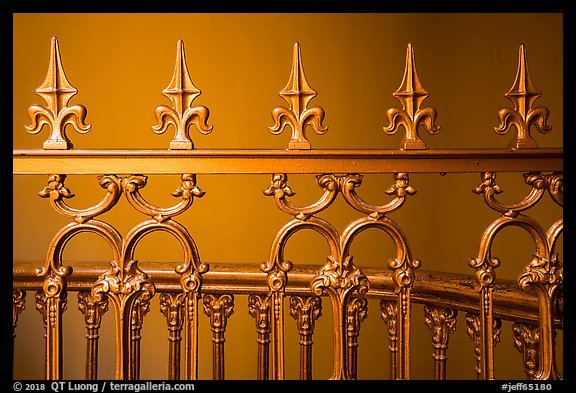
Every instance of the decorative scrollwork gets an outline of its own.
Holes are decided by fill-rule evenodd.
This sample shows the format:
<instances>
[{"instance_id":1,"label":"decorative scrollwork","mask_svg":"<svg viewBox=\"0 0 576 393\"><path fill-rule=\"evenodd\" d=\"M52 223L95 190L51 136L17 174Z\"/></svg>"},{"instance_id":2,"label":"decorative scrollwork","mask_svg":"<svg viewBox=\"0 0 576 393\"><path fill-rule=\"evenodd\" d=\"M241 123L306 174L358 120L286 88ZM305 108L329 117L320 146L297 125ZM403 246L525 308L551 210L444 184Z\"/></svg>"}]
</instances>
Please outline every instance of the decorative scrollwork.
<instances>
[{"instance_id":1,"label":"decorative scrollwork","mask_svg":"<svg viewBox=\"0 0 576 393\"><path fill-rule=\"evenodd\" d=\"M17 290L13 290L13 339L16 335L15 332L17 325L18 317L21 312L25 310L26 296L26 291Z\"/></svg>"},{"instance_id":2,"label":"decorative scrollwork","mask_svg":"<svg viewBox=\"0 0 576 393\"><path fill-rule=\"evenodd\" d=\"M132 175L123 179L122 182L127 200L134 208L142 213L151 217L158 222L162 222L184 212L192 205L194 196L200 198L204 196L205 192L196 185L196 175L192 174L181 174L181 185L171 194L175 197L181 197L182 199L177 205L167 208L160 208L147 202L139 191L147 185L147 177L142 175Z\"/></svg>"},{"instance_id":3,"label":"decorative scrollwork","mask_svg":"<svg viewBox=\"0 0 576 393\"><path fill-rule=\"evenodd\" d=\"M257 330L259 334L269 334L271 330L271 305L270 298L267 296L252 294L248 298L248 307L249 313L255 320ZM263 344L268 344L270 340L266 340L268 341Z\"/></svg>"},{"instance_id":4,"label":"decorative scrollwork","mask_svg":"<svg viewBox=\"0 0 576 393\"><path fill-rule=\"evenodd\" d=\"M274 196L275 203L281 210L293 216L297 219L304 221L311 216L324 210L330 206L337 196L339 189L339 178L329 174L316 176L318 184L324 191L322 197L315 203L305 207L297 207L285 198L290 197L296 194L287 184L288 178L287 174L272 174L271 185L264 191L264 195L269 196Z\"/></svg>"},{"instance_id":5,"label":"decorative scrollwork","mask_svg":"<svg viewBox=\"0 0 576 393\"><path fill-rule=\"evenodd\" d=\"M511 217L515 216L520 212L528 209L532 207L540 200L548 186L548 175L538 172L523 173L525 183L532 187L529 194L520 202L510 205L506 205L501 203L494 198L494 195L502 193L503 189L496 182L496 173L492 172L483 172L481 175L482 183L472 191L477 194L483 194L486 202L488 206L497 211Z\"/></svg>"},{"instance_id":6,"label":"decorative scrollwork","mask_svg":"<svg viewBox=\"0 0 576 393\"><path fill-rule=\"evenodd\" d=\"M496 277L495 269L500 266L501 262L497 257L488 257L483 259L479 258L471 258L468 262L469 266L476 270L476 275L478 282L479 286L477 286L476 290L479 291L483 288L490 287L493 283Z\"/></svg>"},{"instance_id":7,"label":"decorative scrollwork","mask_svg":"<svg viewBox=\"0 0 576 393\"><path fill-rule=\"evenodd\" d=\"M139 297L140 293L143 295L142 300L151 299L155 293L155 287L149 276L139 268L136 261L132 260L124 266L120 266L114 261L111 262L111 266L108 271L101 275L92 288L91 293L95 301L100 301L107 295L118 306L117 310L124 310L128 301L135 297Z\"/></svg>"},{"instance_id":8,"label":"decorative scrollwork","mask_svg":"<svg viewBox=\"0 0 576 393\"><path fill-rule=\"evenodd\" d=\"M285 224L277 234L273 242L269 260L261 264L261 270L268 275L268 285L271 290L277 292L283 292L287 281L287 273L291 270L293 266L291 262L284 259L284 248L289 238L295 233L306 228L311 229L321 234L327 241L329 245L331 254L334 258L338 258L340 248L339 241L339 236L336 230L329 223L322 219L313 216L305 221L294 219Z\"/></svg>"},{"instance_id":9,"label":"decorative scrollwork","mask_svg":"<svg viewBox=\"0 0 576 393\"><path fill-rule=\"evenodd\" d=\"M410 42L407 47L405 73L401 85L392 95L402 103L403 109L391 108L387 111L387 115L390 125L383 128L386 133L390 135L396 133L400 126L404 126L406 133L401 146L402 149L407 150L426 149L425 142L418 136L418 128L421 124L429 134L433 135L439 133L440 127L435 124L437 113L436 109L431 107L421 109L419 105L430 95L422 86L418 77L415 65L412 45Z\"/></svg>"},{"instance_id":10,"label":"decorative scrollwork","mask_svg":"<svg viewBox=\"0 0 576 393\"><path fill-rule=\"evenodd\" d=\"M361 322L365 320L367 316L368 306L367 299L354 297L350 299L348 303L347 310L347 328L349 337L355 337L359 336L360 330ZM357 346L357 341L354 345Z\"/></svg>"},{"instance_id":11,"label":"decorative scrollwork","mask_svg":"<svg viewBox=\"0 0 576 393\"><path fill-rule=\"evenodd\" d=\"M85 322L87 329L96 329L100 327L101 322L103 314L107 312L108 308L108 299L104 298L99 301L95 301L91 296L90 292L84 291L80 291L78 294L78 308L84 316Z\"/></svg>"},{"instance_id":12,"label":"decorative scrollwork","mask_svg":"<svg viewBox=\"0 0 576 393\"><path fill-rule=\"evenodd\" d=\"M182 330L184 319L184 310L185 296L181 293L173 294L175 293L161 293L159 297L160 309L166 320L168 329L171 333L169 340L172 341L180 341L181 337L172 335L173 332L178 332Z\"/></svg>"},{"instance_id":13,"label":"decorative scrollwork","mask_svg":"<svg viewBox=\"0 0 576 393\"><path fill-rule=\"evenodd\" d=\"M312 341L307 337L314 333L315 326L315 322L322 314L322 301L321 297L314 296L312 297L290 296L290 315L296 320L298 332L301 336L300 345L310 345Z\"/></svg>"},{"instance_id":14,"label":"decorative scrollwork","mask_svg":"<svg viewBox=\"0 0 576 393\"><path fill-rule=\"evenodd\" d=\"M223 335L227 326L228 319L234 312L234 296L230 294L214 295L208 294L203 296L203 304L205 313L210 319L210 323L211 329L214 333L213 342L217 343L224 342L224 337Z\"/></svg>"},{"instance_id":15,"label":"decorative scrollwork","mask_svg":"<svg viewBox=\"0 0 576 393\"><path fill-rule=\"evenodd\" d=\"M427 304L424 308L425 314L425 324L432 332L432 340L434 348L446 349L449 338L449 334L456 330L456 324L457 310L453 309L433 306Z\"/></svg>"},{"instance_id":16,"label":"decorative scrollwork","mask_svg":"<svg viewBox=\"0 0 576 393\"><path fill-rule=\"evenodd\" d=\"M319 269L316 276L311 283L311 290L315 295L320 296L326 291L332 291L337 295L342 303L350 292L355 290L360 294L364 294L368 292L369 284L368 279L360 269L354 265L352 255L343 259L342 263L335 260L332 256L328 256L326 264Z\"/></svg>"},{"instance_id":17,"label":"decorative scrollwork","mask_svg":"<svg viewBox=\"0 0 576 393\"><path fill-rule=\"evenodd\" d=\"M547 175L547 184L549 193L553 201L560 206L563 206L563 172L554 172L551 174Z\"/></svg>"},{"instance_id":18,"label":"decorative scrollwork","mask_svg":"<svg viewBox=\"0 0 576 393\"><path fill-rule=\"evenodd\" d=\"M183 41L178 39L177 46L176 61L173 76L171 81L167 88L163 90L162 94L172 102L172 107L161 105L156 107L155 112L155 116L158 124L152 127L153 131L158 134L163 134L171 123L175 128L175 135L170 144L170 149L177 150L192 150L194 147L193 143L189 136L189 127L194 124L202 134L207 134L211 132L214 127L206 125L210 113L208 108L204 106L200 106L192 107L193 100L200 95L201 91L195 87L191 80L186 63Z\"/></svg>"},{"instance_id":19,"label":"decorative scrollwork","mask_svg":"<svg viewBox=\"0 0 576 393\"><path fill-rule=\"evenodd\" d=\"M45 328L56 325L58 316L58 312L60 314L67 310L67 293L62 293L59 297L59 302L49 302L50 297L44 291L40 290L35 293L36 306L36 310L42 314Z\"/></svg>"},{"instance_id":20,"label":"decorative scrollwork","mask_svg":"<svg viewBox=\"0 0 576 393\"><path fill-rule=\"evenodd\" d=\"M91 130L91 125L85 123L87 109L81 105L67 106L71 98L79 91L71 85L66 76L63 67L57 38L52 36L50 59L46 78L42 85L36 89L36 93L46 101L47 107L35 104L28 108L28 114L32 124L24 127L30 134L38 134L45 124L52 129L49 138L43 142L43 149L50 150L66 150L74 147L65 132L66 125L71 125L77 132L84 134Z\"/></svg>"},{"instance_id":21,"label":"decorative scrollwork","mask_svg":"<svg viewBox=\"0 0 576 393\"><path fill-rule=\"evenodd\" d=\"M517 136L509 144L510 149L531 149L538 148L538 144L533 138L530 133L530 128L533 124L539 132L543 134L547 133L552 129L547 123L549 112L548 108L541 106L533 108L533 102L543 94L536 88L533 82L527 65L525 45L521 44L519 48L519 62L515 81L512 87L505 95L514 105L514 109L508 108L501 108L498 113L498 117L500 122L499 126L495 127L495 132L501 135L505 135L513 124L517 130Z\"/></svg>"},{"instance_id":22,"label":"decorative scrollwork","mask_svg":"<svg viewBox=\"0 0 576 393\"><path fill-rule=\"evenodd\" d=\"M545 258L535 255L529 265L525 267L523 273L518 278L518 284L521 289L526 290L533 284L539 284L547 288L548 295L550 298L563 282L563 267L558 259L558 255L554 252L549 260Z\"/></svg>"},{"instance_id":23,"label":"decorative scrollwork","mask_svg":"<svg viewBox=\"0 0 576 393\"><path fill-rule=\"evenodd\" d=\"M384 192L388 195L394 195L395 199L385 205L379 206L372 205L367 203L356 193L355 189L362 184L363 176L358 174L349 174L340 180L343 197L349 205L358 211L367 214L372 218L377 220L383 217L384 215L397 209L404 203L407 195L413 195L417 192L409 183L409 177L408 173L394 173L395 183Z\"/></svg>"},{"instance_id":24,"label":"decorative scrollwork","mask_svg":"<svg viewBox=\"0 0 576 393\"><path fill-rule=\"evenodd\" d=\"M539 347L540 341L539 326L531 326L519 323L514 323L512 327L514 338L514 345L522 355L523 361L524 369L529 379L533 380L537 371L539 362Z\"/></svg>"},{"instance_id":25,"label":"decorative scrollwork","mask_svg":"<svg viewBox=\"0 0 576 393\"><path fill-rule=\"evenodd\" d=\"M447 360L446 356L450 334L456 330L457 314L457 310L443 307L434 306L427 304L424 306L425 318L425 323L432 333L432 344L434 349L433 356L435 363L434 367L435 375L435 379L445 380L446 374L445 364Z\"/></svg>"},{"instance_id":26,"label":"decorative scrollwork","mask_svg":"<svg viewBox=\"0 0 576 393\"><path fill-rule=\"evenodd\" d=\"M83 223L91 219L108 211L114 207L120 198L122 192L120 179L113 175L98 176L99 186L107 191L106 196L97 204L91 207L84 209L76 209L71 207L64 202L64 198L71 198L75 196L68 188L63 185L67 175L49 175L48 186L38 193L41 198L49 198L52 205L56 211L65 216L72 217L78 223Z\"/></svg>"},{"instance_id":27,"label":"decorative scrollwork","mask_svg":"<svg viewBox=\"0 0 576 393\"><path fill-rule=\"evenodd\" d=\"M292 67L288 83L284 89L278 93L289 105L289 108L279 107L274 108L272 112L272 117L274 121L274 125L269 128L270 132L275 135L281 133L287 125L292 129L292 134L289 142L288 149L293 150L311 149L311 145L305 134L306 127L309 126L318 134L323 134L327 132L328 127L322 124L325 114L324 109L320 107L316 107L308 108L308 103L318 94L310 86L306 79L302 65L300 44L297 42L294 46Z\"/></svg>"},{"instance_id":28,"label":"decorative scrollwork","mask_svg":"<svg viewBox=\"0 0 576 393\"><path fill-rule=\"evenodd\" d=\"M467 313L465 318L467 327L467 334L472 340L474 347L476 362L476 370L477 378L480 378L482 374L481 350L482 342L481 317L477 314ZM492 331L492 341L494 346L501 341L500 340L502 323L501 319L493 319Z\"/></svg>"}]
</instances>

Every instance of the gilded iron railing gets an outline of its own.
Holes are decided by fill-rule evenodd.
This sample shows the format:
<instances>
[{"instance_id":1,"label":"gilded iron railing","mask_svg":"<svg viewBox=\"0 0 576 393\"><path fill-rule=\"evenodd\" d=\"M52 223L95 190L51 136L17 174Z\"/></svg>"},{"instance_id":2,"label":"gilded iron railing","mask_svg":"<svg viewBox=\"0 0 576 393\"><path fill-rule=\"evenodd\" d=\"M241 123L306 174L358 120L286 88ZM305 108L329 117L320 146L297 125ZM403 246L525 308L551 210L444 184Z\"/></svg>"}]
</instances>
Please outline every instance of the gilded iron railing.
<instances>
[{"instance_id":1,"label":"gilded iron railing","mask_svg":"<svg viewBox=\"0 0 576 393\"><path fill-rule=\"evenodd\" d=\"M68 106L69 99L77 93L64 74L57 41L54 37L47 78L36 91L48 104L29 106L31 124L25 129L36 134L46 125L52 131L40 150L13 150L13 175L48 174L48 184L39 194L49 200L56 211L72 220L53 236L44 265L14 261L13 318L15 338L18 314L23 310L27 291L36 291L36 307L43 314L46 333L46 379L62 379L62 315L67 307L68 293L78 291L78 307L85 317L87 333L86 379L97 378L98 331L102 315L109 309L114 312L116 340L116 379L139 379L141 326L153 297L158 295L169 333L169 379L198 379L198 324L202 310L209 317L213 346L213 379L224 379L224 347L227 322L234 312L234 295L249 295L249 314L255 319L258 351L258 379L285 379L284 328L287 313L296 320L301 346L300 378L312 379L311 346L315 322L329 302L333 319L333 379L357 379L357 349L361 323L366 317L368 297L380 299L382 319L388 324L392 379L410 379L411 354L411 304L423 303L427 327L431 328L436 379L445 379L448 338L455 328L457 312L466 312L467 330L474 343L478 379L494 379L494 347L498 340L502 320L514 321L515 346L524 353L526 374L531 379L557 379L554 330L562 327L562 264L554 248L563 228L562 217L547 230L524 212L535 205L547 193L558 206L563 206L563 148L539 148L529 132L532 126L542 133L548 132L548 108L532 106L539 96L528 71L524 45L520 47L518 72L512 88L506 94L515 107L500 109L496 133L505 134L513 124L517 134L506 149L427 150L418 132L420 126L432 135L438 132L436 109L421 106L429 93L422 87L416 71L412 46L408 44L404 77L395 95L403 107L388 109L385 132L392 135L402 126L406 133L399 150L313 150L305 132L308 127L320 134L326 133L323 108L309 105L316 94L305 78L299 44L295 44L289 81L280 94L289 106L273 108L271 133L281 133L287 126L292 132L287 150L195 150L188 129L193 125L202 133L212 132L208 108L192 104L201 91L193 85L187 69L183 43L179 40L173 78L163 93L173 105L156 107L153 131L162 134L171 124L176 132L167 150L76 150L65 133L68 124L81 133L90 131L83 105ZM410 182L409 173L480 173L480 185L472 191L483 195L488 206L501 214L484 232L476 258L469 259L475 277L426 271L411 253L408 240L400 225L388 216L416 192ZM264 174L272 175L270 185L264 191L290 219L275 235L267 262L251 265L203 263L199 248L185 226L175 219L205 194L196 183L198 174ZM491 255L491 247L498 233L506 226L518 226L530 234L536 246L533 259L525 266L516 283L504 280L495 281L499 260ZM392 239L396 250L386 269L362 268L354 263L350 250L354 239L366 229L380 229ZM109 267L81 266L73 269L61 260L68 241L83 232L95 233L104 239L114 255ZM185 254L180 264L156 262L144 272L133 255L140 240L154 232L165 232L177 238ZM330 249L324 266L297 266L284 259L284 250L291 236L307 228L323 236ZM65 201L75 195L65 184L66 175L96 175L105 193L99 204L83 209L72 208ZM181 182L173 194L180 201L167 209L148 202L140 192L148 183L147 174L180 174ZM323 195L314 203L303 207L292 204L288 174L314 174ZM372 205L357 193L366 174L391 173L394 181L385 192L393 198L385 205ZM503 191L496 181L497 172L521 172L530 191L522 201L508 206L494 197ZM99 216L113 209L122 197L137 211L148 217L123 235ZM353 209L363 215L341 231L317 214L329 208L339 195ZM182 346L184 350L184 373L179 369ZM284 310L288 296L289 310Z\"/></svg>"}]
</instances>

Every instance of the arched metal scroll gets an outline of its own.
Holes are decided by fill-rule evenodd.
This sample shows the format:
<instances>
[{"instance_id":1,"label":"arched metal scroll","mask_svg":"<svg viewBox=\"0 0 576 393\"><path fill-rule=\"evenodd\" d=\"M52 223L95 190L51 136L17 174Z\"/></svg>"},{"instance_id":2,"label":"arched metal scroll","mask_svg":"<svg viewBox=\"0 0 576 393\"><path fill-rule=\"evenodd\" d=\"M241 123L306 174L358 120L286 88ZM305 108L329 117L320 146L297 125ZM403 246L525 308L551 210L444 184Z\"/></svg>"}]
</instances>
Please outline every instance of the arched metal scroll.
<instances>
[{"instance_id":1,"label":"arched metal scroll","mask_svg":"<svg viewBox=\"0 0 576 393\"><path fill-rule=\"evenodd\" d=\"M494 379L494 340L492 332L493 320L492 295L494 282L496 277L496 268L500 266L500 260L492 256L491 247L499 232L510 226L520 227L531 235L536 248L532 260L518 277L518 286L524 290L534 290L538 296L540 309L539 326L541 334L539 348L539 361L538 370L532 373L533 379L555 379L559 377L555 362L553 335L553 313L557 298L561 292L563 283L563 268L555 249L556 242L562 232L563 220L559 219L546 232L535 219L521 213L537 204L547 189L554 201L562 207L563 197L563 174L558 172L547 174L536 172L524 173L524 179L531 188L527 196L521 201L511 205L503 204L495 199L495 195L501 193L502 189L496 182L496 174L492 172L481 173L482 184L472 191L483 195L489 207L503 214L485 230L481 240L478 256L469 261L469 265L476 270L480 295L480 337L480 370L482 379Z\"/></svg>"},{"instance_id":2,"label":"arched metal scroll","mask_svg":"<svg viewBox=\"0 0 576 393\"><path fill-rule=\"evenodd\" d=\"M388 266L393 272L393 278L398 298L399 322L399 349L397 353L400 370L398 374L399 379L409 379L410 290L414 279L413 270L420 266L420 262L411 257L405 235L397 224L385 215L401 206L407 195L415 193L414 189L408 184L408 174L400 173L394 175L396 182L386 192L396 197L385 206L374 206L364 201L354 190L362 184L362 176L357 174L338 176L331 174L317 176L317 182L325 192L317 202L305 207L297 207L286 199L295 194L287 184L287 174L273 174L271 185L264 193L268 196L273 196L278 208L295 217L280 229L272 243L269 261L262 264L261 270L268 274L268 282L273 311L272 319L273 349L273 379L284 379L283 296L289 272L292 268L292 262L284 260L284 249L291 236L304 229L310 229L320 234L328 244L330 252L326 263L317 273L310 285L312 291L317 297L327 293L332 303L334 346L334 359L331 379L352 379L347 348L347 320L348 306L353 294L363 295L369 290L369 282L361 269L354 265L350 250L353 240L363 231L372 228L382 230L392 238L396 248L396 257L389 260ZM347 203L355 209L369 215L353 221L341 234L327 221L314 215L330 206L338 193L342 194Z\"/></svg>"},{"instance_id":3,"label":"arched metal scroll","mask_svg":"<svg viewBox=\"0 0 576 393\"><path fill-rule=\"evenodd\" d=\"M200 197L205 193L196 186L195 175L185 174L181 176L181 186L172 194L181 198L179 203L169 208L159 208L147 202L139 192L146 184L146 176L133 175L122 178L111 175L98 177L99 183L107 192L99 203L86 209L74 209L63 200L74 196L64 185L65 175L51 175L48 184L40 193L40 197L49 198L56 211L75 220L62 228L53 238L49 248L45 266L37 269L37 275L44 279L43 292L46 298L43 304L45 315L51 315L47 322L47 351L46 374L49 379L61 379L62 366L61 361L61 304L66 293L66 279L73 271L72 267L62 265L62 256L68 242L80 233L91 233L101 236L111 248L112 258L109 269L101 275L91 290L91 297L96 302L108 300L115 312L116 330L116 366L115 379L134 379L138 377L138 346L134 347L133 339L133 319L143 317L135 309L139 305L145 305L155 295L155 287L149 276L139 268L135 255L136 246L148 234L158 231L170 233L177 239L184 252L183 261L174 268L180 276L180 283L187 303L185 320L186 336L186 377L197 379L197 303L203 275L209 266L201 262L195 242L184 226L171 219L190 207L194 197ZM123 237L112 225L94 218L115 206L123 193L131 205L152 218L136 225Z\"/></svg>"}]
</instances>

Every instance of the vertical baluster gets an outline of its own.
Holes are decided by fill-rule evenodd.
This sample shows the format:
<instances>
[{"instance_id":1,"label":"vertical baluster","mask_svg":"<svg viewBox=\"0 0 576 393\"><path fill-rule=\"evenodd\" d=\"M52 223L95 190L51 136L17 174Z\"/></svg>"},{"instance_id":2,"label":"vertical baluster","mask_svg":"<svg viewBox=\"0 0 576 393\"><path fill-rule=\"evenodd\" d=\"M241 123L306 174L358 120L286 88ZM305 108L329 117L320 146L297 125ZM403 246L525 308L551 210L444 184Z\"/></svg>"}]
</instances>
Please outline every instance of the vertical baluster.
<instances>
[{"instance_id":1,"label":"vertical baluster","mask_svg":"<svg viewBox=\"0 0 576 393\"><path fill-rule=\"evenodd\" d=\"M411 290L410 286L401 286L398 295L398 311L397 324L398 342L399 342L397 354L398 358L397 362L398 370L397 379L410 379L410 332L411 300Z\"/></svg>"},{"instance_id":2,"label":"vertical baluster","mask_svg":"<svg viewBox=\"0 0 576 393\"><path fill-rule=\"evenodd\" d=\"M290 314L296 321L300 338L299 342L300 346L300 380L312 380L312 347L313 343L312 338L315 327L315 321L321 316L322 304L321 297L315 296L309 297L291 296L290 301Z\"/></svg>"},{"instance_id":3,"label":"vertical baluster","mask_svg":"<svg viewBox=\"0 0 576 393\"><path fill-rule=\"evenodd\" d=\"M184 321L184 307L185 295L181 293L163 293L159 296L161 313L165 316L168 327L169 337L168 336L169 346L168 378L172 380L176 380L180 379L180 367L181 339L182 341L181 333Z\"/></svg>"},{"instance_id":4,"label":"vertical baluster","mask_svg":"<svg viewBox=\"0 0 576 393\"><path fill-rule=\"evenodd\" d=\"M203 300L204 310L206 314L210 319L210 323L213 334L213 380L224 380L225 362L224 352L225 334L228 318L234 313L234 296L230 294L223 294L221 295L204 295Z\"/></svg>"},{"instance_id":5,"label":"vertical baluster","mask_svg":"<svg viewBox=\"0 0 576 393\"><path fill-rule=\"evenodd\" d=\"M26 296L26 292L18 290L13 290L13 351L14 349L14 343L16 336L16 330L18 318L19 314L25 309Z\"/></svg>"},{"instance_id":6,"label":"vertical baluster","mask_svg":"<svg viewBox=\"0 0 576 393\"><path fill-rule=\"evenodd\" d=\"M136 380L140 379L140 351L141 333L144 317L149 311L150 299L142 294L135 300L132 311L131 332L132 330L129 356L130 358L129 362L131 370L130 378L128 379Z\"/></svg>"},{"instance_id":7,"label":"vertical baluster","mask_svg":"<svg viewBox=\"0 0 576 393\"><path fill-rule=\"evenodd\" d=\"M398 310L396 302L382 300L380 301L381 313L381 317L388 326L389 328L388 332L390 357L390 378L393 380L397 379L397 354L398 348L397 343L398 339L397 326L397 312Z\"/></svg>"},{"instance_id":8,"label":"vertical baluster","mask_svg":"<svg viewBox=\"0 0 576 393\"><path fill-rule=\"evenodd\" d=\"M432 343L434 350L433 354L434 362L434 378L437 380L446 380L446 364L447 358L446 354L449 340L449 335L456 330L457 310L429 305L424 305L425 317L425 324L432 332Z\"/></svg>"},{"instance_id":9,"label":"vertical baluster","mask_svg":"<svg viewBox=\"0 0 576 393\"><path fill-rule=\"evenodd\" d=\"M186 292L185 301L185 322L186 326L185 330L186 334L185 339L186 373L186 378L189 380L194 380L198 379L198 302L199 296L196 291Z\"/></svg>"},{"instance_id":10,"label":"vertical baluster","mask_svg":"<svg viewBox=\"0 0 576 393\"><path fill-rule=\"evenodd\" d=\"M258 295L252 294L248 297L249 313L255 320L257 333L258 353L258 357L257 376L258 380L269 380L269 357L271 326L271 309L270 298L266 295Z\"/></svg>"},{"instance_id":11,"label":"vertical baluster","mask_svg":"<svg viewBox=\"0 0 576 393\"><path fill-rule=\"evenodd\" d=\"M477 379L482 379L483 374L481 353L482 349L481 319L478 314L468 313L466 314L467 332L473 342L476 362L476 369ZM496 345L500 340L501 324L501 320L497 318L493 319L492 330L492 342Z\"/></svg>"},{"instance_id":12,"label":"vertical baluster","mask_svg":"<svg viewBox=\"0 0 576 393\"><path fill-rule=\"evenodd\" d=\"M46 367L45 378L48 380L62 379L62 313L66 310L67 300L66 292L64 288L63 280L48 278L44 285L44 290L36 292L36 309L44 316L44 324L46 344ZM60 283L61 285L54 284L54 287L50 284L52 281Z\"/></svg>"},{"instance_id":13,"label":"vertical baluster","mask_svg":"<svg viewBox=\"0 0 576 393\"><path fill-rule=\"evenodd\" d=\"M357 379L357 358L358 338L360 331L361 322L367 317L367 299L363 298L352 298L348 304L347 313L347 339L348 341L347 346L348 354L347 358L349 363L348 366L350 375L353 379Z\"/></svg>"},{"instance_id":14,"label":"vertical baluster","mask_svg":"<svg viewBox=\"0 0 576 393\"><path fill-rule=\"evenodd\" d=\"M103 314L108 310L108 300L105 296L101 301L95 301L92 297L89 291L78 292L78 307L84 316L87 331L86 336L87 343L86 360L86 380L97 380L98 360L98 350L99 330Z\"/></svg>"}]
</instances>

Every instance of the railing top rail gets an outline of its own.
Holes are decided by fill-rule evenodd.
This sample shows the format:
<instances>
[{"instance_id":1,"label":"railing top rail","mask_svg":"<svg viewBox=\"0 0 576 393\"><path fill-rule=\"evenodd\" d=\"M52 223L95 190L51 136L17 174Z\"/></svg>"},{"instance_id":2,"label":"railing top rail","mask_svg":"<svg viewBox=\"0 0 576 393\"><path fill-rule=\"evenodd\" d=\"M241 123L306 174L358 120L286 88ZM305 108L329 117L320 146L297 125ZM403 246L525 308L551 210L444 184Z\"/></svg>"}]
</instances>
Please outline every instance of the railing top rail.
<instances>
[{"instance_id":1,"label":"railing top rail","mask_svg":"<svg viewBox=\"0 0 576 393\"><path fill-rule=\"evenodd\" d=\"M255 174L288 173L314 174L323 173L386 173L391 172L436 173L440 172L465 173L488 171L515 172L544 171L563 171L563 148L540 148L521 150L499 149L388 150L368 149L345 150L341 149L319 150L266 150L262 149L176 150L157 149L133 150L13 150L13 175L38 174L102 174L102 167L108 173L176 174L183 173L208 174Z\"/></svg>"}]
</instances>

